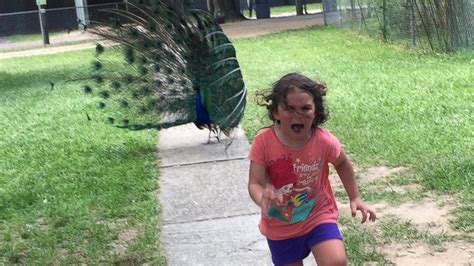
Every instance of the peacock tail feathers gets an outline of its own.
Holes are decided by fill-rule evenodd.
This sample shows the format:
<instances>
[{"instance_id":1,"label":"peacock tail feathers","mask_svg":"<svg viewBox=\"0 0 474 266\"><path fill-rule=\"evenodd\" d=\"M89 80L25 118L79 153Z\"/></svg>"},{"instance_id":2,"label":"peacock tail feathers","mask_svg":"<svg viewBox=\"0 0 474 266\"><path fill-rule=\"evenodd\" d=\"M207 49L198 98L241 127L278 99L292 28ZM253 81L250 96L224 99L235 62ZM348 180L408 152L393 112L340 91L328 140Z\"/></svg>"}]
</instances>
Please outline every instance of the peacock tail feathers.
<instances>
[{"instance_id":1,"label":"peacock tail feathers","mask_svg":"<svg viewBox=\"0 0 474 266\"><path fill-rule=\"evenodd\" d=\"M179 8L171 1L159 0L153 5L146 6L129 4L131 8L127 11L122 9L105 9L101 11L108 15L109 20L105 22L92 21L93 27L89 27L88 31L119 44L106 47L98 44L96 48L96 55L91 65L91 73L83 88L84 92L93 95L99 99L97 106L105 116L106 121L119 127L134 130L152 128L161 129L193 122L200 128L218 129L226 133L238 126L244 112L246 101L246 89L236 56L235 48L210 14L200 10L191 10L185 11Z\"/></svg>"}]
</instances>

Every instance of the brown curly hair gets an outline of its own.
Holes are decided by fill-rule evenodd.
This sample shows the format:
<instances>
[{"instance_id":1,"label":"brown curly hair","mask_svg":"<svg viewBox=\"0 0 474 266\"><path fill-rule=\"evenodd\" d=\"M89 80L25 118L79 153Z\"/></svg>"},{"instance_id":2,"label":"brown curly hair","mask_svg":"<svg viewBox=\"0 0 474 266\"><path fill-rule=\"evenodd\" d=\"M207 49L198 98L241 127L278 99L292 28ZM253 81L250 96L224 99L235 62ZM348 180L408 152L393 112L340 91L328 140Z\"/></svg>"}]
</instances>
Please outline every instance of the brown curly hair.
<instances>
[{"instance_id":1,"label":"brown curly hair","mask_svg":"<svg viewBox=\"0 0 474 266\"><path fill-rule=\"evenodd\" d=\"M315 106L315 117L312 124L312 128L316 128L325 122L329 118L329 114L323 98L326 94L327 88L325 82L316 82L301 74L297 73L290 73L285 75L272 85L274 87L266 91L256 93L258 105L266 107L270 119L276 123L280 123L274 117L274 115L277 111L280 103L286 104L287 99L286 98L288 94L296 89L299 89L305 91L312 96Z\"/></svg>"}]
</instances>

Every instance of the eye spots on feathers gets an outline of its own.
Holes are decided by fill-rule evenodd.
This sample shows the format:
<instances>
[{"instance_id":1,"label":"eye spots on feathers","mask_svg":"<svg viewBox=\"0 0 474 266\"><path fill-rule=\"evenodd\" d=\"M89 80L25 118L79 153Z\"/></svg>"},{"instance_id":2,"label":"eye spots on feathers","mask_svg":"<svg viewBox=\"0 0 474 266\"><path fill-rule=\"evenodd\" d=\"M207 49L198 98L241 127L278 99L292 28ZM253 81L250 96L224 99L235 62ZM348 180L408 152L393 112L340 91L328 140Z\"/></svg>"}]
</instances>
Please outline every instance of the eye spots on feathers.
<instances>
[{"instance_id":1,"label":"eye spots on feathers","mask_svg":"<svg viewBox=\"0 0 474 266\"><path fill-rule=\"evenodd\" d=\"M84 86L83 91L88 94L91 93L92 93L92 88L89 86Z\"/></svg>"}]
</instances>

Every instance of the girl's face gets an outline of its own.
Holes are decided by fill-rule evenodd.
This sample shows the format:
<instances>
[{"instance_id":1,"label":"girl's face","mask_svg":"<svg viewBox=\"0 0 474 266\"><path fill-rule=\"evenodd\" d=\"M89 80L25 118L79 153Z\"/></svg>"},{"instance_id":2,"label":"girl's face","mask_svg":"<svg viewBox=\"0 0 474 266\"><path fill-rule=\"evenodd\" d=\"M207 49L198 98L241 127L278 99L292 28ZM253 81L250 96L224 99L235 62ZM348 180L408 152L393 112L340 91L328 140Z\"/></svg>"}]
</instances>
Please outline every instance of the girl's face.
<instances>
[{"instance_id":1,"label":"girl's face","mask_svg":"<svg viewBox=\"0 0 474 266\"><path fill-rule=\"evenodd\" d=\"M315 117L315 104L312 95L301 89L296 89L290 92L289 92L286 98L287 103L280 102L276 113L274 113L274 118L280 121L279 128L285 140L289 144L301 144L307 141L311 135L312 124Z\"/></svg>"}]
</instances>

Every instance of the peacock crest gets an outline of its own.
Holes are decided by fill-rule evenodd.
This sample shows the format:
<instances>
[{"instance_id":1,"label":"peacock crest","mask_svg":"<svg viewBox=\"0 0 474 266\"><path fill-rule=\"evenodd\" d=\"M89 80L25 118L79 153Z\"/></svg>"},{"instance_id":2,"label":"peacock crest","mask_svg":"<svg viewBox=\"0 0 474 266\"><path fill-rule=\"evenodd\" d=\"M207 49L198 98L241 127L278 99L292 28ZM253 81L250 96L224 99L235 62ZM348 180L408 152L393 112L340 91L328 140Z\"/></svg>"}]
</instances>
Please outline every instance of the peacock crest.
<instances>
[{"instance_id":1,"label":"peacock crest","mask_svg":"<svg viewBox=\"0 0 474 266\"><path fill-rule=\"evenodd\" d=\"M137 130L154 128L158 130L188 123L195 123L197 127L228 133L238 125L244 113L246 102L246 89L236 56L235 48L211 15L203 10L182 10L173 1L158 0L152 5L130 5L128 10L117 8L100 10L110 18L105 22L91 21L92 26L87 30L119 45L104 46L99 43L96 47L96 55L91 65L91 73L83 87L84 93L95 95L99 100L96 105L103 113L106 121L118 127Z\"/></svg>"}]
</instances>

